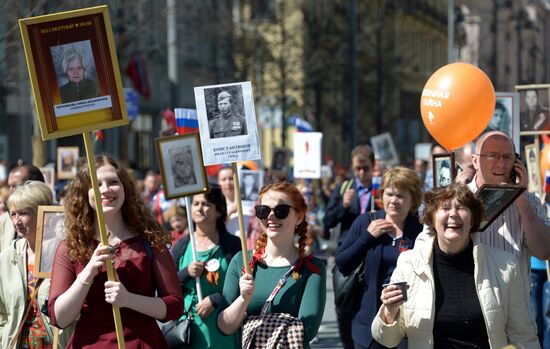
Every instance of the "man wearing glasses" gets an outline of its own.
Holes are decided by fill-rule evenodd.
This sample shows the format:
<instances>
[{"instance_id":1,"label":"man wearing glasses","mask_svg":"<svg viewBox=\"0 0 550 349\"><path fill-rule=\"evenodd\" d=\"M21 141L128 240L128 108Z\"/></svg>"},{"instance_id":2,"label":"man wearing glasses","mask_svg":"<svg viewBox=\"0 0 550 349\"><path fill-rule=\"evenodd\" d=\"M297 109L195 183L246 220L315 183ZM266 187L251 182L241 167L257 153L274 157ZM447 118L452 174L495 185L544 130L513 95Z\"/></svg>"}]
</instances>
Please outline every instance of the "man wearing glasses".
<instances>
[{"instance_id":1,"label":"man wearing glasses","mask_svg":"<svg viewBox=\"0 0 550 349\"><path fill-rule=\"evenodd\" d=\"M478 235L481 242L509 251L515 254L522 266L528 294L530 280L529 271L529 258L531 254L540 259L545 260L550 258L550 222L546 217L544 209L540 201L535 194L526 191L517 198L513 205L506 209L488 229ZM477 174L468 186L474 192L484 184L516 184L526 187L528 186L528 177L526 168L520 160L516 159L513 141L507 134L499 131L484 133L478 140L476 146L476 152L472 157L472 162Z\"/></svg>"},{"instance_id":2,"label":"man wearing glasses","mask_svg":"<svg viewBox=\"0 0 550 349\"><path fill-rule=\"evenodd\" d=\"M338 245L340 245L353 222L361 213L368 211L368 207L371 199L371 186L374 163L374 153L371 147L367 145L359 145L352 150L351 156L354 178L336 187L329 201L323 222L325 231L340 224L340 235L338 239ZM337 306L336 311L340 336L343 345L345 349L354 348L354 344L351 335L351 321L354 314L341 311ZM335 290L344 280L342 274L334 266L333 273L333 284Z\"/></svg>"},{"instance_id":3,"label":"man wearing glasses","mask_svg":"<svg viewBox=\"0 0 550 349\"><path fill-rule=\"evenodd\" d=\"M40 170L35 166L31 164L22 164L20 165L16 165L9 171L7 184L9 188L9 194L13 193L16 188L29 180L34 180L44 182L44 178ZM16 237L14 228L8 211L0 215L0 251L7 247Z\"/></svg>"}]
</instances>

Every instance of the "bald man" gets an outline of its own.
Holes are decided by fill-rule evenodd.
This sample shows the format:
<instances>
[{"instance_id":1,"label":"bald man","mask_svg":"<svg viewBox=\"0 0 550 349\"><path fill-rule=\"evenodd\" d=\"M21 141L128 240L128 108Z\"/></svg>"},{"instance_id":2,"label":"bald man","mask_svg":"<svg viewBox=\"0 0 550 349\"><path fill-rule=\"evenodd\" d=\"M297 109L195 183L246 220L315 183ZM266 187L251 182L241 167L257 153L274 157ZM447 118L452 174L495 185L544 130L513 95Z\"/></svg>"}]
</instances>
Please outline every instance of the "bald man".
<instances>
[{"instance_id":1,"label":"bald man","mask_svg":"<svg viewBox=\"0 0 550 349\"><path fill-rule=\"evenodd\" d=\"M30 164L25 164L14 167L9 171L8 179L9 195L19 186L23 184L28 180L34 180L44 182L44 177L38 168ZM15 231L8 211L0 215L0 252L11 243L16 237Z\"/></svg>"},{"instance_id":2,"label":"bald man","mask_svg":"<svg viewBox=\"0 0 550 349\"><path fill-rule=\"evenodd\" d=\"M232 107L232 102L233 102L231 94L226 91L223 91L218 94L218 109L219 113L214 116L209 122L209 130L211 138L219 138L243 135L247 135L246 119L241 115L235 113Z\"/></svg>"},{"instance_id":3,"label":"bald man","mask_svg":"<svg viewBox=\"0 0 550 349\"><path fill-rule=\"evenodd\" d=\"M518 261L525 288L521 298L517 302L524 302L526 311L530 311L529 305L530 283L530 256L534 256L542 260L550 259L550 224L540 200L535 194L524 191L485 231L473 234L472 238L484 244L508 251L516 256ZM475 152L472 156L472 161L475 171L475 176L468 186L474 193L484 184L516 184L527 188L528 182L527 170L523 164L515 155L516 151L512 140L507 134L500 131L491 131L481 135L476 144ZM427 235L427 228L417 238L417 243L424 241ZM511 179L514 170L516 174L515 182Z\"/></svg>"}]
</instances>

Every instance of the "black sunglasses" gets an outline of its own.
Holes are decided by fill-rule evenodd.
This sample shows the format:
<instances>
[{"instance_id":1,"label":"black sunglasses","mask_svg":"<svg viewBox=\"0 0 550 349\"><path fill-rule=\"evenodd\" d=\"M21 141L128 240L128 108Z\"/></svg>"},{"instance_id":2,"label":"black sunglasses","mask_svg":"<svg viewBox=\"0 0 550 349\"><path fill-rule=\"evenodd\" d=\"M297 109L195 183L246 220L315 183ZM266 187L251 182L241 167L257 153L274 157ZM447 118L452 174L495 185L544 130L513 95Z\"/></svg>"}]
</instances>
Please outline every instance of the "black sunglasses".
<instances>
[{"instance_id":1,"label":"black sunglasses","mask_svg":"<svg viewBox=\"0 0 550 349\"><path fill-rule=\"evenodd\" d=\"M274 214L277 219L284 219L288 217L290 209L294 207L286 204L280 204L272 208L266 205L259 205L255 206L255 214L257 218L262 219L267 219L271 211L273 210Z\"/></svg>"}]
</instances>

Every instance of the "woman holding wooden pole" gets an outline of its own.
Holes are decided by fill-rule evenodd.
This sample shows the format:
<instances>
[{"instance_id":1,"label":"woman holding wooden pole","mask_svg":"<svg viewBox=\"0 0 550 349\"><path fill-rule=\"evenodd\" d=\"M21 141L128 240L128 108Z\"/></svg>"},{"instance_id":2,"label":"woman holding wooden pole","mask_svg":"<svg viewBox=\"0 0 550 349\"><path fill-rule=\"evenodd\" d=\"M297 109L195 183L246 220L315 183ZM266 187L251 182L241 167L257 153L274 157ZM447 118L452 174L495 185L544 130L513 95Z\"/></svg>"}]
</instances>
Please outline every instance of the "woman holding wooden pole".
<instances>
[{"instance_id":1,"label":"woman holding wooden pole","mask_svg":"<svg viewBox=\"0 0 550 349\"><path fill-rule=\"evenodd\" d=\"M112 304L120 308L126 348L169 348L155 320L165 321L175 319L182 315L183 299L178 283L176 271L166 246L170 238L153 218L141 200L127 171L113 158L103 155L95 158L98 183L109 242L107 246L100 243L100 235L96 217L94 196L88 169L84 168L77 175L70 188L65 204L67 239L60 244L54 261L48 307L52 323L63 328L78 318L74 334L67 348L118 348L112 312ZM108 259L112 259L118 281L107 281L104 263Z\"/></svg>"}]
</instances>

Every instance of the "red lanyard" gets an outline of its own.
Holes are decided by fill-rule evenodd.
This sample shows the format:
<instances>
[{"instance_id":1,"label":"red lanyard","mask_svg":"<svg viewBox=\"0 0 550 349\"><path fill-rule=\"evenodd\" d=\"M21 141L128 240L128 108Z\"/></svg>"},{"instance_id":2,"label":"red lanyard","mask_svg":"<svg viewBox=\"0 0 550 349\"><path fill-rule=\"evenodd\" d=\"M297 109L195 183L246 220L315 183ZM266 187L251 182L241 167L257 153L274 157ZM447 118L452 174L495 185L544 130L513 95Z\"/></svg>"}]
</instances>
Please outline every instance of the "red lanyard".
<instances>
[{"instance_id":1,"label":"red lanyard","mask_svg":"<svg viewBox=\"0 0 550 349\"><path fill-rule=\"evenodd\" d=\"M262 316L268 313L267 312L272 301L279 291L286 283L289 277L293 271L296 265L292 265L288 271L280 278L277 284L266 301L262 308L261 312L261 316Z\"/></svg>"}]
</instances>

